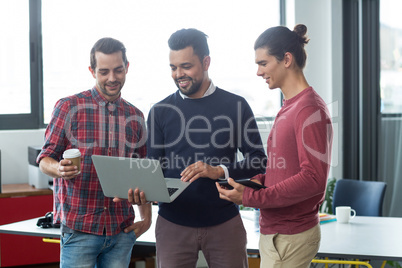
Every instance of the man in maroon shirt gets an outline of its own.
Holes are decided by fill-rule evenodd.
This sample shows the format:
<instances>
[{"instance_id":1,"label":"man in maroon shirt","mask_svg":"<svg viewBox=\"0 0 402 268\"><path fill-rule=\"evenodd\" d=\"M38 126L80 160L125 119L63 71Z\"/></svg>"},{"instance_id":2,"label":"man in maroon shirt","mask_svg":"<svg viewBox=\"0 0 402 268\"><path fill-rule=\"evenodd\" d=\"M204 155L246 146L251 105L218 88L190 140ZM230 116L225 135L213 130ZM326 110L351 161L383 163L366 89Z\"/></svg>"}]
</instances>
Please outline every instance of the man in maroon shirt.
<instances>
[{"instance_id":1,"label":"man in maroon shirt","mask_svg":"<svg viewBox=\"0 0 402 268\"><path fill-rule=\"evenodd\" d=\"M306 57L304 46L309 41L305 35L307 30L306 26L298 24L292 32L287 28L282 26L270 28L260 35L255 44L255 52L258 69L257 75L262 77L271 89L280 88L284 98L283 105L276 118L268 138L267 147L268 160L265 174L256 175L253 179L268 188L257 190L243 186L229 179L229 184L233 186L233 190L224 189L217 184L220 197L248 207L254 207L260 209L260 243L261 267L308 267L319 249L320 233L318 210L324 199L326 184L330 166L332 143L332 123L325 103L322 99L307 82L302 71L305 65Z\"/></svg>"}]
</instances>

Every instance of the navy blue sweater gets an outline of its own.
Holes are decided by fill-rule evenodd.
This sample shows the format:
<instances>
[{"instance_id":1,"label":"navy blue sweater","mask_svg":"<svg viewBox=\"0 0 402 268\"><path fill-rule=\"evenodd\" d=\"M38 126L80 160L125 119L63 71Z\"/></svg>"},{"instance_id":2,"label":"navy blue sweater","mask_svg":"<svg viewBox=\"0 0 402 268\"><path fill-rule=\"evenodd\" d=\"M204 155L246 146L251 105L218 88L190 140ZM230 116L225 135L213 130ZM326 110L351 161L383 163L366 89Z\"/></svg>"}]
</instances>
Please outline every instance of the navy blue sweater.
<instances>
[{"instance_id":1,"label":"navy blue sweater","mask_svg":"<svg viewBox=\"0 0 402 268\"><path fill-rule=\"evenodd\" d=\"M189 165L197 161L202 161L213 166L224 165L228 167L229 176L235 179L251 177L265 171L264 162L266 158L258 129L251 109L245 99L239 96L217 88L213 94L199 99L182 98L178 91L153 106L149 114L147 123L148 127L147 154L149 158L160 159L165 177L180 178L180 173ZM194 181L173 203L160 203L159 215L176 224L193 227L203 227L216 225L225 222L238 214L238 207L233 203L220 199L214 180L207 178L200 178ZM244 155L243 161L236 161L237 149Z\"/></svg>"}]
</instances>

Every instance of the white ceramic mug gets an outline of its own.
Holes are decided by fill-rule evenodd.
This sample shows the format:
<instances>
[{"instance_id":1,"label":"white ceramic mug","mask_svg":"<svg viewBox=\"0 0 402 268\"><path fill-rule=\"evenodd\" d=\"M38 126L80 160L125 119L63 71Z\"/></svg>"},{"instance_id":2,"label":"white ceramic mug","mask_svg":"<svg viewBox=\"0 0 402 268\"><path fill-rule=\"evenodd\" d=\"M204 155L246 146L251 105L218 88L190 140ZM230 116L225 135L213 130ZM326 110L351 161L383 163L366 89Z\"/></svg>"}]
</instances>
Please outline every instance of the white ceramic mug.
<instances>
[{"instance_id":1,"label":"white ceramic mug","mask_svg":"<svg viewBox=\"0 0 402 268\"><path fill-rule=\"evenodd\" d=\"M336 216L337 222L342 223L348 223L350 219L353 219L356 215L356 211L349 206L339 206L337 207L336 208Z\"/></svg>"}]
</instances>

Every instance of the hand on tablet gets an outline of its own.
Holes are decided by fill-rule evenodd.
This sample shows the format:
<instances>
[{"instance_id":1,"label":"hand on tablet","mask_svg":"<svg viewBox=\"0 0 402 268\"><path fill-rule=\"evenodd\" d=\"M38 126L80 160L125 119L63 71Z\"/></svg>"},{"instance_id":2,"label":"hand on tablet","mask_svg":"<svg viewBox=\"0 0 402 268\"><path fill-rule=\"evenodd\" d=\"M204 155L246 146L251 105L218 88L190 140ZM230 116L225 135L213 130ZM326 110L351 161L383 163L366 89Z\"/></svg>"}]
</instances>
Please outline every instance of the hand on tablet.
<instances>
[{"instance_id":1,"label":"hand on tablet","mask_svg":"<svg viewBox=\"0 0 402 268\"><path fill-rule=\"evenodd\" d=\"M230 190L226 188L228 187L223 186L218 182L216 182L216 186L218 190L220 198L225 200L230 201L238 205L242 205L242 199L245 186L239 183L235 182L232 178L228 178L227 183L234 188Z\"/></svg>"},{"instance_id":2,"label":"hand on tablet","mask_svg":"<svg viewBox=\"0 0 402 268\"><path fill-rule=\"evenodd\" d=\"M254 189L257 190L261 189L266 188L266 186L261 184L258 180L252 180L248 178L246 179L241 179L235 180L235 182L243 185ZM219 183L219 184L230 190L234 188L230 185L229 184L227 180L221 180L217 182Z\"/></svg>"}]
</instances>

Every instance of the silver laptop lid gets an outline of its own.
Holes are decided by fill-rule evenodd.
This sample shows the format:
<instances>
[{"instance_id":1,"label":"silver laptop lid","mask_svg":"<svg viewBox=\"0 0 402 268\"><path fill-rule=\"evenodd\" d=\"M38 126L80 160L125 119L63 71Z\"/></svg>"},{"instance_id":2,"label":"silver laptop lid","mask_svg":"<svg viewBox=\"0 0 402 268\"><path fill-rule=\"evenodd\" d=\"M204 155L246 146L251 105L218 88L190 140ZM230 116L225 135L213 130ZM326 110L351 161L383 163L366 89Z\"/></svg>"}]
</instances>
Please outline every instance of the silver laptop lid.
<instances>
[{"instance_id":1,"label":"silver laptop lid","mask_svg":"<svg viewBox=\"0 0 402 268\"><path fill-rule=\"evenodd\" d=\"M169 202L173 201L183 190L179 190L174 195L170 196L168 190L164 176L159 161L154 159L146 159L104 156L97 155L93 155L92 159L105 196L112 197L118 197L127 199L129 189L135 189L137 188L144 192L148 201ZM185 189L190 183L185 183L177 179L176 186Z\"/></svg>"}]
</instances>

